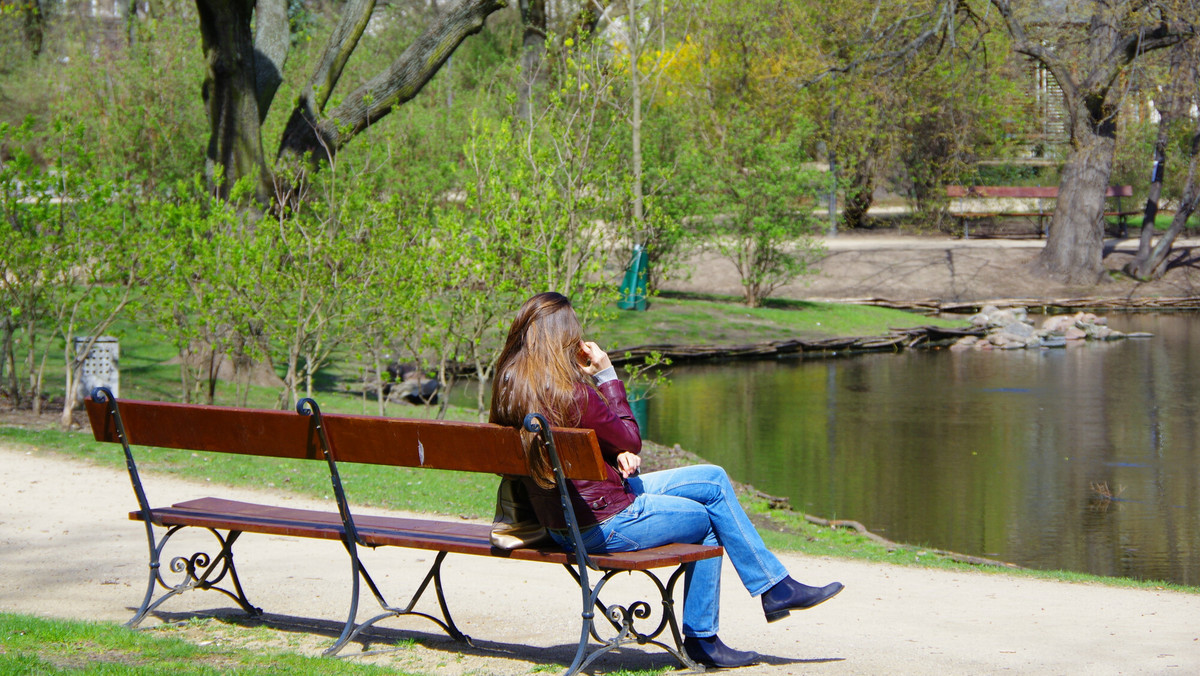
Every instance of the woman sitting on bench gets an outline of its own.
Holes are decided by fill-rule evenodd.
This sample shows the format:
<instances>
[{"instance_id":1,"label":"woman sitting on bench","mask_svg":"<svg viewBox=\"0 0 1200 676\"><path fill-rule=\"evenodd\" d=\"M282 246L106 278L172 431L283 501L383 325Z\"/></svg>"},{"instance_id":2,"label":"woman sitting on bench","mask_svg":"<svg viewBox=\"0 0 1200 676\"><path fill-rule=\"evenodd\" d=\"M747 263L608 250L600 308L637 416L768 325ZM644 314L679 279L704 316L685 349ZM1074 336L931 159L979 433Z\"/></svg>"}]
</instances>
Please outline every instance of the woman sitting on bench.
<instances>
[{"instance_id":1,"label":"woman sitting on bench","mask_svg":"<svg viewBox=\"0 0 1200 676\"><path fill-rule=\"evenodd\" d=\"M594 429L609 468L605 481L574 481L571 499L586 548L591 554L633 551L671 543L698 543L723 546L749 594L760 597L768 623L783 619L793 610L810 608L838 594L844 586L837 582L815 588L796 582L766 546L741 507L724 469L713 465L697 465L639 475L641 437L624 389L606 353L596 343L583 341L580 325L567 297L551 291L533 296L519 309L495 368L490 422L519 428L527 411L541 411L553 425ZM683 618L684 649L694 662L713 667L747 666L760 660L755 652L733 650L717 638L721 561L719 557L686 564ZM533 451L527 437L526 450L532 478L525 480L537 517L558 544L573 549L545 451Z\"/></svg>"}]
</instances>

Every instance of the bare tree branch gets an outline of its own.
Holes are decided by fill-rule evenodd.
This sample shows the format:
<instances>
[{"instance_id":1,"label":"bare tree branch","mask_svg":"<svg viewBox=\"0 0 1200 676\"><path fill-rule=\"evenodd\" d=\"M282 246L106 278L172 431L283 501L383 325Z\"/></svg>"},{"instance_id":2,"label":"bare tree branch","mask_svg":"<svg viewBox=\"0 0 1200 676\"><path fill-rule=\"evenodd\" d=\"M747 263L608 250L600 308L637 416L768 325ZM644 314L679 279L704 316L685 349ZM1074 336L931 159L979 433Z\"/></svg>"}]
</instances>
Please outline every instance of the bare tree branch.
<instances>
[{"instance_id":1,"label":"bare tree branch","mask_svg":"<svg viewBox=\"0 0 1200 676\"><path fill-rule=\"evenodd\" d=\"M1122 70L1140 54L1170 47L1193 37L1194 33L1172 31L1165 23L1150 32L1134 31L1120 38L1098 68L1089 75L1081 85L1083 90L1102 90L1111 87Z\"/></svg>"},{"instance_id":2,"label":"bare tree branch","mask_svg":"<svg viewBox=\"0 0 1200 676\"><path fill-rule=\"evenodd\" d=\"M878 18L880 8L885 0L880 0L859 43L870 46L864 55L848 63L829 67L799 83L800 88L811 86L832 75L852 72L869 63L888 63L879 74L886 74L923 49L932 41L937 40L940 45L953 44L953 20L957 12L966 8L960 0L944 0L937 10L899 18L877 33L871 31ZM895 49L879 52L873 51L873 46L893 44L904 28L916 22L925 21L931 17L937 17L932 25Z\"/></svg>"},{"instance_id":3,"label":"bare tree branch","mask_svg":"<svg viewBox=\"0 0 1200 676\"><path fill-rule=\"evenodd\" d=\"M317 114L322 112L347 63L370 19L375 6L375 0L349 0L344 7L338 24L329 38L321 58L301 98L309 104L310 111Z\"/></svg>"},{"instance_id":4,"label":"bare tree branch","mask_svg":"<svg viewBox=\"0 0 1200 676\"><path fill-rule=\"evenodd\" d=\"M333 110L319 117L319 108L308 108L302 100L294 111L281 140L279 153L293 153L298 156L312 152L314 159L324 161L372 123L386 115L394 108L412 99L429 82L464 39L480 31L489 15L506 6L505 0L458 0L435 17L423 32L387 69L346 96L343 102ZM345 60L330 60L331 73L340 69ZM350 0L353 3L373 0ZM327 101L328 91L322 94Z\"/></svg>"}]
</instances>

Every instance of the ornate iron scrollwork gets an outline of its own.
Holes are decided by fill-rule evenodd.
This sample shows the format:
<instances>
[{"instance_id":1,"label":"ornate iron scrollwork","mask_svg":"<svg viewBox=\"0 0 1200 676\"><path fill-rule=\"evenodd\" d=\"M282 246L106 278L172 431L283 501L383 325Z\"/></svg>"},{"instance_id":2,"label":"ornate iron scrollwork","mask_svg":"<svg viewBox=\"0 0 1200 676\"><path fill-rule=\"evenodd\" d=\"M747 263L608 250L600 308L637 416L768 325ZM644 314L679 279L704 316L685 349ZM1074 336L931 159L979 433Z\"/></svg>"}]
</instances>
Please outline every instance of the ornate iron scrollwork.
<instances>
[{"instance_id":1,"label":"ornate iron scrollwork","mask_svg":"<svg viewBox=\"0 0 1200 676\"><path fill-rule=\"evenodd\" d=\"M229 573L230 565L226 540L218 531L207 529L218 540L221 553L215 559L206 551L199 551L187 556L178 556L172 557L167 567L171 572L182 575L182 579L173 583L165 578L160 568L157 578L158 584L168 590L184 591L193 588L205 589L214 587ZM183 527L172 527L163 537L158 548L160 556L174 534Z\"/></svg>"},{"instance_id":2,"label":"ornate iron scrollwork","mask_svg":"<svg viewBox=\"0 0 1200 676\"><path fill-rule=\"evenodd\" d=\"M165 575L160 563L163 553L175 534L188 526L173 526L168 529L154 548L151 563L152 577L151 586L142 605L126 626L135 626L147 615L168 599L192 589L214 590L226 595L252 616L261 614L261 609L252 605L244 594L232 558L232 546L240 535L241 531L230 531L228 537L211 528L205 529L215 537L219 546L219 552L215 557L204 551L172 557L166 567L174 576ZM161 586L167 593L151 603L153 585ZM228 576L233 590L218 586Z\"/></svg>"},{"instance_id":3,"label":"ornate iron scrollwork","mask_svg":"<svg viewBox=\"0 0 1200 676\"><path fill-rule=\"evenodd\" d=\"M583 669L601 655L628 643L651 644L663 649L675 657L683 666L692 670L703 670L682 651L682 641L674 606L674 588L684 571L682 566L676 568L665 584L651 570L633 570L629 571L607 570L590 593L593 605L608 621L613 633L609 637L602 636L598 629L599 622L591 622L590 636L602 645L584 659L577 669ZM652 603L638 599L627 605L615 604L606 604L599 599L606 584L618 574L623 572L643 574L658 591L662 606L661 613L657 613L657 624L654 623L655 612ZM574 568L566 564L567 569L577 581L582 582ZM669 629L670 636L665 643L658 638Z\"/></svg>"}]
</instances>

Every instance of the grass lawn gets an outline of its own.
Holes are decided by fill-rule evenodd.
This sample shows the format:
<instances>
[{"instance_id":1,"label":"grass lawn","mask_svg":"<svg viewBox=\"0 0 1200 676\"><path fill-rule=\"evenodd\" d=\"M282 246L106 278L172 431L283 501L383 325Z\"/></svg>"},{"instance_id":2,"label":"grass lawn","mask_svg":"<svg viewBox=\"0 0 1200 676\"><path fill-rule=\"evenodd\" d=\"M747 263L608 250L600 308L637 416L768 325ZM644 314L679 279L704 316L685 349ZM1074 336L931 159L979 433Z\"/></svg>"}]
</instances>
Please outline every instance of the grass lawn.
<instances>
[{"instance_id":1,"label":"grass lawn","mask_svg":"<svg viewBox=\"0 0 1200 676\"><path fill-rule=\"evenodd\" d=\"M851 304L771 300L764 307L749 308L729 298L678 296L654 298L647 312L619 312L587 329L609 353L638 346L663 344L717 346L733 346L793 339L814 340L842 337L886 336L888 329L930 325L964 327L967 323L961 318L938 318L894 309Z\"/></svg>"},{"instance_id":2,"label":"grass lawn","mask_svg":"<svg viewBox=\"0 0 1200 676\"><path fill-rule=\"evenodd\" d=\"M63 673L164 675L271 674L372 675L412 673L346 661L302 656L293 652L253 647L262 634L253 629L226 627L213 620L200 619L181 625L168 625L149 631L133 631L113 624L48 619L16 614L0 614L0 674L56 674ZM208 639L194 640L197 632L203 632Z\"/></svg>"},{"instance_id":3,"label":"grass lawn","mask_svg":"<svg viewBox=\"0 0 1200 676\"><path fill-rule=\"evenodd\" d=\"M1164 232L1170 227L1175 214L1171 212L1161 212L1156 215L1154 227L1157 234ZM1200 213L1194 213L1188 220L1184 231L1180 234L1185 237L1192 236L1200 227ZM1127 227L1140 229L1142 224L1142 215L1126 217L1126 223ZM1111 229L1120 225L1120 218L1114 216L1105 217Z\"/></svg>"}]
</instances>

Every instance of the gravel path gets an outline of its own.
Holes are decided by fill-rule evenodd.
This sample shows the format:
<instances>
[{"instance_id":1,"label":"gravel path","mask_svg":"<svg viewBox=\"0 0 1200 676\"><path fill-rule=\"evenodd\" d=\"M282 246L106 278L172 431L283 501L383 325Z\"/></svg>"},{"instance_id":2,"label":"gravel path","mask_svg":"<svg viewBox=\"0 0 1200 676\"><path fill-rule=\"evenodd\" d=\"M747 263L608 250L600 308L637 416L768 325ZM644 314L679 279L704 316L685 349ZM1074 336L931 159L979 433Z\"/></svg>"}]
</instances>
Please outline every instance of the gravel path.
<instances>
[{"instance_id":1,"label":"gravel path","mask_svg":"<svg viewBox=\"0 0 1200 676\"><path fill-rule=\"evenodd\" d=\"M731 672L739 674L1192 674L1200 671L1200 596L1161 590L1135 590L1035 580L982 572L947 572L788 554L780 557L798 579L818 583L841 579L848 589L830 603L767 626L757 602L743 593L732 569L726 563L721 636L734 647L754 649L767 656L765 664ZM0 610L58 617L124 622L144 592L146 546L142 525L124 518L135 502L125 473L50 454L0 448L4 505L0 515ZM417 637L418 643L372 644L369 654L350 657L425 674L526 674L548 663L569 661L577 633L579 593L564 571L528 564L461 556L447 559L448 595L459 624L481 647L467 650L415 619L385 623L384 640ZM265 645L316 654L339 632L349 587L347 559L336 543L247 534L239 544L240 569L251 600L267 612ZM427 565L427 553L392 550L365 554L383 589L409 590L414 578L401 572L411 565ZM195 591L165 605L161 619L184 619L196 611L237 616L224 595ZM146 484L151 502L175 501L215 493L211 485L152 475ZM634 649L601 662L597 672L671 665L662 652ZM254 500L265 495L247 489L219 489L219 495ZM330 502L267 495L296 504L332 508ZM373 614L374 602L364 598L363 614ZM212 641L211 626L197 636Z\"/></svg>"}]
</instances>

